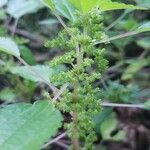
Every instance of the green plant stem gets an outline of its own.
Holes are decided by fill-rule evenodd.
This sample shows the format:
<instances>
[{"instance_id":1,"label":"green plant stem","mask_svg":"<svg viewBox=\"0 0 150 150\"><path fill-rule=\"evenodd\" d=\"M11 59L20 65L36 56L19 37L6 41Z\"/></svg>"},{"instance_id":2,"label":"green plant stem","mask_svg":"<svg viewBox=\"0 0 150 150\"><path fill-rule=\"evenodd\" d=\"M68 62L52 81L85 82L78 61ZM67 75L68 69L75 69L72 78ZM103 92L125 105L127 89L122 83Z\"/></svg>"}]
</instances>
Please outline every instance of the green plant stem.
<instances>
[{"instance_id":1,"label":"green plant stem","mask_svg":"<svg viewBox=\"0 0 150 150\"><path fill-rule=\"evenodd\" d=\"M111 37L107 39L96 42L95 45L103 43L107 43L114 40L119 39L126 37L132 36L140 33L141 32L132 31L134 32L129 32L119 35L112 37Z\"/></svg>"},{"instance_id":2,"label":"green plant stem","mask_svg":"<svg viewBox=\"0 0 150 150\"><path fill-rule=\"evenodd\" d=\"M111 24L104 30L107 31L109 30L120 22L131 10L125 10L121 16L118 17L120 18L118 18Z\"/></svg>"},{"instance_id":3,"label":"green plant stem","mask_svg":"<svg viewBox=\"0 0 150 150\"><path fill-rule=\"evenodd\" d=\"M67 26L59 15L56 14L58 13L53 12L53 13L64 28L72 38L75 38L73 34L72 36L72 34ZM82 58L80 54L81 54L80 51L80 46L77 42L76 48L77 58L77 66L80 66L81 61L82 63ZM74 150L80 150L80 143L78 138L74 138L73 140L72 138L72 142ZM78 85L76 82L74 85L73 100L73 101L77 101L78 100L77 91L76 92ZM72 118L75 125L77 124L77 112L73 112L72 115L73 118ZM78 134L77 128L74 129L76 134L77 132Z\"/></svg>"},{"instance_id":4,"label":"green plant stem","mask_svg":"<svg viewBox=\"0 0 150 150\"><path fill-rule=\"evenodd\" d=\"M65 132L61 134L47 143L46 144L42 146L42 150L43 149L54 143L58 141L64 137L66 136L66 132Z\"/></svg>"},{"instance_id":5,"label":"green plant stem","mask_svg":"<svg viewBox=\"0 0 150 150\"><path fill-rule=\"evenodd\" d=\"M129 108L137 108L144 109L144 105L142 104L136 104L138 105L134 104L125 104L111 103L101 103L101 106L106 107L116 107Z\"/></svg>"},{"instance_id":6,"label":"green plant stem","mask_svg":"<svg viewBox=\"0 0 150 150\"><path fill-rule=\"evenodd\" d=\"M69 146L64 143L60 141L56 141L55 143L60 146L67 150L69 149Z\"/></svg>"},{"instance_id":7,"label":"green plant stem","mask_svg":"<svg viewBox=\"0 0 150 150\"><path fill-rule=\"evenodd\" d=\"M76 45L77 60L77 67L80 68L80 66L83 60L83 55L79 44ZM77 90L79 86L79 81L76 81L74 84L73 99L74 103L76 103L79 99L78 91ZM79 135L76 135L75 138L72 139L73 149L76 150L80 150L80 146ZM79 132L77 128L78 124L78 120L77 115L78 112L73 112L72 115L73 122L75 126L74 131L75 134L78 134Z\"/></svg>"},{"instance_id":8,"label":"green plant stem","mask_svg":"<svg viewBox=\"0 0 150 150\"><path fill-rule=\"evenodd\" d=\"M58 20L64 28L68 33L70 35L71 34L68 27L67 26L64 22L62 18L55 12L53 12L53 13Z\"/></svg>"},{"instance_id":9,"label":"green plant stem","mask_svg":"<svg viewBox=\"0 0 150 150\"><path fill-rule=\"evenodd\" d=\"M53 101L55 102L61 95L62 93L63 95L63 93L66 89L68 86L68 84L64 84L62 87L57 93L52 100Z\"/></svg>"},{"instance_id":10,"label":"green plant stem","mask_svg":"<svg viewBox=\"0 0 150 150\"><path fill-rule=\"evenodd\" d=\"M72 112L72 119L75 127L74 128L74 133L76 134L75 137L72 138L72 142L73 148L75 150L80 150L80 144L78 136L79 138L78 132L79 134L79 132L77 128L78 124L77 112L73 111L75 112ZM77 89L79 85L77 81L75 84L74 82L74 90L72 96L72 98L75 104L79 99Z\"/></svg>"},{"instance_id":11,"label":"green plant stem","mask_svg":"<svg viewBox=\"0 0 150 150\"><path fill-rule=\"evenodd\" d=\"M72 38L75 38L71 31L70 32L69 28L65 23L61 17L55 12L53 12L53 13L63 27Z\"/></svg>"},{"instance_id":12,"label":"green plant stem","mask_svg":"<svg viewBox=\"0 0 150 150\"><path fill-rule=\"evenodd\" d=\"M17 28L18 22L19 19L15 19L14 23L11 34L12 38L15 34L15 32Z\"/></svg>"}]
</instances>

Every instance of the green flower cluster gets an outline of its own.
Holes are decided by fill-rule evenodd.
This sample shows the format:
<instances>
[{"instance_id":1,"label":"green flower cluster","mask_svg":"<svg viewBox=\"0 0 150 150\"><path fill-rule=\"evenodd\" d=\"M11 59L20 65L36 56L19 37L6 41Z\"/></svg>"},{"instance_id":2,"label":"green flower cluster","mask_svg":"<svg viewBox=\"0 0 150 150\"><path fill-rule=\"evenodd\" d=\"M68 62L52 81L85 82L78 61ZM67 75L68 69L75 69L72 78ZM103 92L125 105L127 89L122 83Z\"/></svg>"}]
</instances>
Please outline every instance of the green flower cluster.
<instances>
[{"instance_id":1,"label":"green flower cluster","mask_svg":"<svg viewBox=\"0 0 150 150\"><path fill-rule=\"evenodd\" d=\"M58 37L55 39L46 43L46 46L56 47L60 47L60 48L65 50L65 54L61 56L54 58L50 64L50 66L56 66L62 64L69 64L70 66L68 70L54 75L51 79L53 83L57 83L57 85L62 85L68 82L69 86L68 89L63 93L62 98L56 105L61 111L70 113L72 117L72 121L64 125L67 129L69 137L73 140L77 139L83 141L81 144L82 149L86 150L90 150L94 149L93 143L96 139L96 137L94 129L94 125L92 121L93 116L100 111L100 107L99 102L96 95L101 90L98 88L94 88L93 83L101 78L101 74L107 67L108 63L104 56L105 49L100 47L96 47L94 44L96 40L100 40L105 38L106 36L103 29L104 29L102 21L103 21L103 17L100 10L96 8L90 12L85 14L78 14L78 19L74 23L69 26L72 26L66 31L65 29L59 33ZM67 33L69 29L70 34Z\"/></svg>"}]
</instances>

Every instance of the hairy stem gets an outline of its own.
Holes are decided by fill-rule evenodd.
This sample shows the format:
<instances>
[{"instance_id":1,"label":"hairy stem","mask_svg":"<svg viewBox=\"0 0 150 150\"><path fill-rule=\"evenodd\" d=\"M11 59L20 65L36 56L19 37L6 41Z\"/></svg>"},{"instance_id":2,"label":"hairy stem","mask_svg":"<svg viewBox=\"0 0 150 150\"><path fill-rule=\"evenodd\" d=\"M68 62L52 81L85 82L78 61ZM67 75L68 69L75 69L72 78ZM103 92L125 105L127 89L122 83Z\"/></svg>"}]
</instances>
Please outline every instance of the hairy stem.
<instances>
[{"instance_id":1,"label":"hairy stem","mask_svg":"<svg viewBox=\"0 0 150 150\"><path fill-rule=\"evenodd\" d=\"M80 150L80 144L78 136L76 136L72 139L73 149L74 150ZM77 129L77 122L78 124L77 119L77 112L73 112L72 117L73 117L73 121L75 125L74 131L75 133L73 134L78 134L79 132Z\"/></svg>"},{"instance_id":2,"label":"hairy stem","mask_svg":"<svg viewBox=\"0 0 150 150\"><path fill-rule=\"evenodd\" d=\"M73 112L72 114L72 118L75 128L74 126L74 131L75 137L72 138L73 149L76 150L80 150L80 144L78 136L79 138L78 132L79 134L79 132L77 128L78 124L77 112ZM77 89L78 87L78 83L75 83L74 85L73 100L75 103L77 102L79 98L78 95Z\"/></svg>"}]
</instances>

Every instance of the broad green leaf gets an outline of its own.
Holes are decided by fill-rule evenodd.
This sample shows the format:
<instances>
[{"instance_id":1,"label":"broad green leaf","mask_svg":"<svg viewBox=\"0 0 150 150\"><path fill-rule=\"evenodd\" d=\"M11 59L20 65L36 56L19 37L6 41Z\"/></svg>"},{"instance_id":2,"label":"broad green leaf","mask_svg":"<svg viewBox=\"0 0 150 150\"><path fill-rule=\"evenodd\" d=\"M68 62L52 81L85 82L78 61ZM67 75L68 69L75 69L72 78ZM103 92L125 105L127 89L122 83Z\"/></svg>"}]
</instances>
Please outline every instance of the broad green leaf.
<instances>
[{"instance_id":1,"label":"broad green leaf","mask_svg":"<svg viewBox=\"0 0 150 150\"><path fill-rule=\"evenodd\" d=\"M74 21L76 19L75 15L75 11L74 7L70 4L68 0L43 0L44 4L50 8L50 9L54 10L59 13L63 16L72 21Z\"/></svg>"},{"instance_id":2,"label":"broad green leaf","mask_svg":"<svg viewBox=\"0 0 150 150\"><path fill-rule=\"evenodd\" d=\"M105 140L114 140L118 141L119 139L119 141L124 139L125 137L125 133L124 131L120 131L115 134L116 135L111 136L111 134L117 127L118 122L117 121L114 115L113 115L109 117L104 121L103 122L100 126L100 130L102 135L102 138Z\"/></svg>"},{"instance_id":3,"label":"broad green leaf","mask_svg":"<svg viewBox=\"0 0 150 150\"><path fill-rule=\"evenodd\" d=\"M16 44L9 38L0 37L0 51L2 51L8 54L10 54L14 56L19 57L20 55L19 49L18 48Z\"/></svg>"},{"instance_id":4,"label":"broad green leaf","mask_svg":"<svg viewBox=\"0 0 150 150\"><path fill-rule=\"evenodd\" d=\"M48 101L40 101L42 102L37 102L33 104L22 103L14 104L5 107L0 109L0 147L4 150L39 150L44 143L48 141L51 137L55 135L58 129L61 125L62 118L59 111L54 109L55 108L51 105L50 105Z\"/></svg>"},{"instance_id":5,"label":"broad green leaf","mask_svg":"<svg viewBox=\"0 0 150 150\"><path fill-rule=\"evenodd\" d=\"M127 68L124 72L122 76L122 79L125 80L132 79L137 72L141 69L148 64L148 60L146 59L140 59L138 60L137 60L133 63L127 67Z\"/></svg>"},{"instance_id":6,"label":"broad green leaf","mask_svg":"<svg viewBox=\"0 0 150 150\"><path fill-rule=\"evenodd\" d=\"M11 73L16 74L28 80L30 80L36 82L40 82L47 81L45 82L50 83L50 77L52 76L53 70L47 66L43 65L35 65L37 66L33 66L27 67L29 66L23 66L11 67L10 70Z\"/></svg>"},{"instance_id":7,"label":"broad green leaf","mask_svg":"<svg viewBox=\"0 0 150 150\"><path fill-rule=\"evenodd\" d=\"M93 1L89 0L69 0L79 11L83 12L87 12L91 10L91 9L95 7L99 7L101 10L102 11L114 10L121 9L143 9L141 8L140 7L128 4L121 3L117 2L113 2L110 0L91 0Z\"/></svg>"},{"instance_id":8,"label":"broad green leaf","mask_svg":"<svg viewBox=\"0 0 150 150\"><path fill-rule=\"evenodd\" d=\"M108 118L112 113L112 109L110 108L104 108L101 112L95 115L93 119L94 123L95 123L96 131L97 133L101 132L99 130L100 125L104 122L104 119L105 121L107 117Z\"/></svg>"},{"instance_id":9,"label":"broad green leaf","mask_svg":"<svg viewBox=\"0 0 150 150\"><path fill-rule=\"evenodd\" d=\"M69 0L79 11L83 12L87 12L91 10L93 8L97 6L98 6L98 0Z\"/></svg>"},{"instance_id":10,"label":"broad green leaf","mask_svg":"<svg viewBox=\"0 0 150 150\"><path fill-rule=\"evenodd\" d=\"M143 8L136 6L128 4L121 3L117 2L113 2L110 0L99 0L98 3L98 4L100 8L101 10L102 8L102 11L114 10L121 9L143 9Z\"/></svg>"},{"instance_id":11,"label":"broad green leaf","mask_svg":"<svg viewBox=\"0 0 150 150\"><path fill-rule=\"evenodd\" d=\"M145 32L150 31L150 21L149 21L145 23L140 26L137 30L139 32Z\"/></svg>"},{"instance_id":12,"label":"broad green leaf","mask_svg":"<svg viewBox=\"0 0 150 150\"><path fill-rule=\"evenodd\" d=\"M7 8L7 13L14 17L15 18L19 18L26 14L31 13L37 12L39 9L43 7L42 2L41 4L40 0L12 0L10 1L9 2Z\"/></svg>"},{"instance_id":13,"label":"broad green leaf","mask_svg":"<svg viewBox=\"0 0 150 150\"><path fill-rule=\"evenodd\" d=\"M54 0L54 3L57 11L64 16L70 20L73 20L71 21L75 20L75 14L73 13L75 13L74 9L68 1L69 0Z\"/></svg>"}]
</instances>

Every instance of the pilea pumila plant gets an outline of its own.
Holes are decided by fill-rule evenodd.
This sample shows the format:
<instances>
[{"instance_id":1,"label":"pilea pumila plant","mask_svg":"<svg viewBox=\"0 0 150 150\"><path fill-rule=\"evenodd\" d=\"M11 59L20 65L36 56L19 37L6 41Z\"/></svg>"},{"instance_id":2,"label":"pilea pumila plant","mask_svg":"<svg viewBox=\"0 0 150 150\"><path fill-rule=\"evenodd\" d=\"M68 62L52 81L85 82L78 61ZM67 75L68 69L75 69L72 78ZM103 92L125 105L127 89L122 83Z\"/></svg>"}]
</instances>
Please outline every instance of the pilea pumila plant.
<instances>
[{"instance_id":1,"label":"pilea pumila plant","mask_svg":"<svg viewBox=\"0 0 150 150\"><path fill-rule=\"evenodd\" d=\"M100 9L96 8L85 14L78 14L78 19L70 25L70 27L60 32L57 38L51 41L46 43L46 46L55 47L59 47L65 50L65 54L61 56L56 57L51 61L50 66L55 67L62 64L67 64L68 68L68 71L61 72L60 74L53 76L51 81L55 84L56 83L60 84L61 86L68 82L69 88L63 94L61 100L55 103L56 105L61 111L70 113L72 116L72 122L65 124L65 128L66 128L69 136L72 140L72 142L74 149L80 149L80 138L83 142L82 146L85 150L89 149L93 149L93 142L97 139L94 130L94 124L92 120L93 116L100 111L100 103L97 97L97 93L100 92L100 88L94 87L94 81L101 79L101 74L107 67L108 62L104 57L105 48L95 47L95 41L99 40L103 40L106 36L104 31L103 22L103 16Z\"/></svg>"},{"instance_id":2,"label":"pilea pumila plant","mask_svg":"<svg viewBox=\"0 0 150 150\"><path fill-rule=\"evenodd\" d=\"M0 109L0 119L6 124L11 124L12 127L8 125L6 130L0 127L0 145L4 150L13 149L20 149L24 150L29 149L33 150L41 148L44 142L48 141L49 137L54 136L57 130L61 125L62 118L59 111L70 114L71 118L67 123L64 123L64 128L66 129L68 137L71 139L71 143L70 149L77 150L90 150L94 149L94 143L96 140L95 125L93 122L93 118L101 109L100 101L97 95L101 92L100 88L95 85L96 81L100 80L104 71L107 70L108 62L105 58L105 44L112 40L133 35L150 30L150 24L149 22L141 26L136 30L117 36L109 38L105 33L104 20L104 11L119 9L143 9L136 6L113 2L109 0L42 0L43 3L50 8L62 25L64 29L60 31L55 39L46 42L46 47L55 48L59 48L65 53L61 56L57 56L48 64L49 66L44 65L30 66L22 59L18 48L12 40L5 38L0 38L0 50L17 57L24 66L12 67L7 66L5 71L8 71L35 82L44 82L50 87L53 92L50 96L50 103L45 102L38 102L32 105L30 104L22 104L10 106L4 106L4 109ZM61 65L65 65L67 69L58 73L52 73L54 68L55 68ZM59 15L61 15L69 20L68 26L65 24L63 20ZM9 118L4 121L3 118ZM38 131L39 136L36 135ZM63 87L59 90L57 89Z\"/></svg>"},{"instance_id":3,"label":"pilea pumila plant","mask_svg":"<svg viewBox=\"0 0 150 150\"><path fill-rule=\"evenodd\" d=\"M62 24L64 28L63 30L59 32L57 38L47 42L45 47L55 48L59 48L65 52L62 56L57 56L49 63L50 67L55 67L63 64L67 66L67 71L62 72L57 75L53 76L51 80L55 85L61 86L67 83L68 87L62 95L61 99L56 102L55 105L58 109L64 112L70 113L72 117L70 123L66 123L64 126L67 130L68 135L72 142L72 149L77 150L81 149L88 150L94 149L93 141L96 141L96 134L94 130L95 126L92 120L94 116L100 111L100 102L97 95L100 91L99 87L95 87L94 83L96 80L100 80L103 72L107 69L108 63L104 56L105 52L105 46L99 46L97 41L103 41L107 42L108 37L107 36L104 29L104 16L103 9L120 9L125 8L138 9L135 6L116 3L110 1L104 2L97 2L99 1L89 2L80 0L79 2L72 0L70 0L71 4L67 1L63 1L62 7L66 7L69 12L69 16L65 11L58 9L59 2L55 1L51 1L45 0L45 4L49 6L54 12L54 14ZM69 28L58 15L59 12L66 18L70 19ZM109 3L109 5L114 5L114 8L111 8L106 5ZM73 9L77 7L77 10Z\"/></svg>"}]
</instances>

